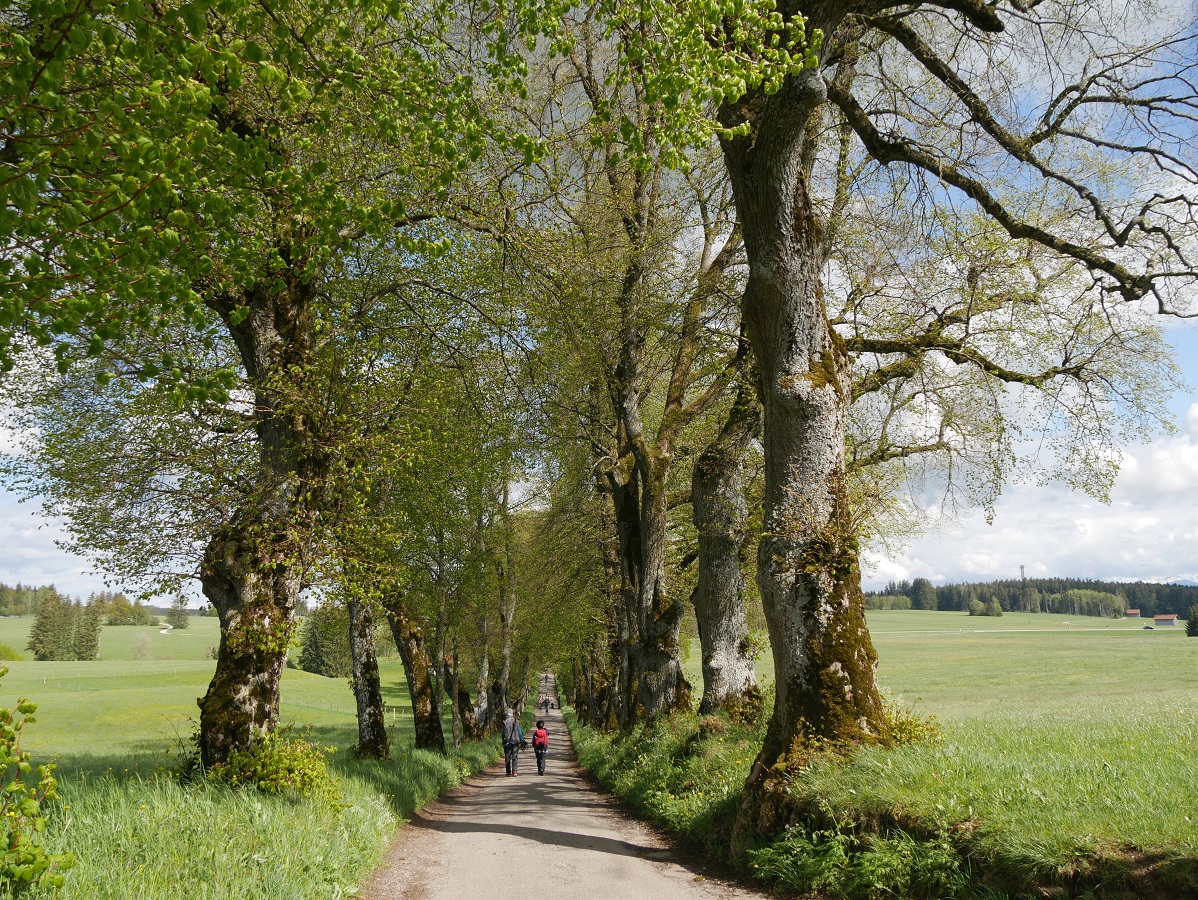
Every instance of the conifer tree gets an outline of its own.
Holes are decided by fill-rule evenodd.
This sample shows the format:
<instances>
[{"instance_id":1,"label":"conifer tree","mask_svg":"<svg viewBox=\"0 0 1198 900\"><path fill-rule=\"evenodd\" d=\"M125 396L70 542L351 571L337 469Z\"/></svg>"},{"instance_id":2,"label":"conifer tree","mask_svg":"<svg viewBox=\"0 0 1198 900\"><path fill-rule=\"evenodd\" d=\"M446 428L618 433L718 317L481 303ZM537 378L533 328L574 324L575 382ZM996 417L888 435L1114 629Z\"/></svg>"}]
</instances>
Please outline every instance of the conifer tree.
<instances>
[{"instance_id":1,"label":"conifer tree","mask_svg":"<svg viewBox=\"0 0 1198 900\"><path fill-rule=\"evenodd\" d=\"M78 613L74 631L74 658L83 661L90 661L98 659L99 655L100 633L103 620L101 609L97 604L89 604L81 608Z\"/></svg>"},{"instance_id":2,"label":"conifer tree","mask_svg":"<svg viewBox=\"0 0 1198 900\"><path fill-rule=\"evenodd\" d=\"M75 628L81 607L60 595L55 590L46 594L39 607L27 646L38 660L70 660L75 658Z\"/></svg>"},{"instance_id":3,"label":"conifer tree","mask_svg":"<svg viewBox=\"0 0 1198 900\"><path fill-rule=\"evenodd\" d=\"M189 627L189 623L190 615L187 606L186 598L182 596L178 596L172 602L171 606L166 615L166 621L173 629L185 629Z\"/></svg>"}]
</instances>

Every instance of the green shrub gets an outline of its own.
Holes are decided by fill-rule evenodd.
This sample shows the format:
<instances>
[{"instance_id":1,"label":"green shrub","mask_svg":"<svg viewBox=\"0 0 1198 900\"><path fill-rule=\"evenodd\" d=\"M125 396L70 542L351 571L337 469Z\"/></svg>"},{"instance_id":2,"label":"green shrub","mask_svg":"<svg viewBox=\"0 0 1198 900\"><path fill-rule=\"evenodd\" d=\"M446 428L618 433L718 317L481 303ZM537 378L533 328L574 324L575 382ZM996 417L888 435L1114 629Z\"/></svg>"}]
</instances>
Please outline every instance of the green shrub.
<instances>
[{"instance_id":1,"label":"green shrub","mask_svg":"<svg viewBox=\"0 0 1198 900\"><path fill-rule=\"evenodd\" d=\"M970 601L968 610L970 616L985 616L987 613L985 604L979 600L974 599Z\"/></svg>"},{"instance_id":2,"label":"green shrub","mask_svg":"<svg viewBox=\"0 0 1198 900\"><path fill-rule=\"evenodd\" d=\"M934 744L942 741L942 730L935 714L924 717L915 713L914 704L904 708L897 700L886 700L883 713L890 727L891 737L896 745L921 743Z\"/></svg>"},{"instance_id":3,"label":"green shrub","mask_svg":"<svg viewBox=\"0 0 1198 900\"><path fill-rule=\"evenodd\" d=\"M22 654L7 644L0 643L0 660L5 661L22 661L26 658Z\"/></svg>"},{"instance_id":4,"label":"green shrub","mask_svg":"<svg viewBox=\"0 0 1198 900\"><path fill-rule=\"evenodd\" d=\"M209 780L235 787L251 787L268 794L290 793L323 797L333 806L341 804L341 797L327 764L327 755L332 751L295 736L287 729L279 729L268 734L248 748L232 752L225 763L209 768L206 773Z\"/></svg>"},{"instance_id":5,"label":"green shrub","mask_svg":"<svg viewBox=\"0 0 1198 900\"><path fill-rule=\"evenodd\" d=\"M930 840L916 840L903 831L891 831L883 835L873 834L854 835L846 826L815 830L791 825L777 840L745 852L751 871L759 879L803 893L813 892L849 900L881 900L885 898L934 898L963 896L970 889L967 868L958 850L943 836Z\"/></svg>"},{"instance_id":6,"label":"green shrub","mask_svg":"<svg viewBox=\"0 0 1198 900\"><path fill-rule=\"evenodd\" d=\"M1189 607L1188 616L1186 624L1186 635L1192 637L1198 637L1198 603Z\"/></svg>"},{"instance_id":7,"label":"green shrub","mask_svg":"<svg viewBox=\"0 0 1198 900\"><path fill-rule=\"evenodd\" d=\"M32 785L24 779L32 770L31 755L20 747L24 727L34 722L36 705L21 697L14 709L0 708L0 837L3 841L3 855L0 859L0 894L15 898L34 885L61 887L64 881L63 872L74 865L74 858L69 852L49 853L40 841L40 835L45 831L48 811L44 806L58 799L54 765L37 766L37 785ZM7 667L0 666L0 679L8 673Z\"/></svg>"}]
</instances>

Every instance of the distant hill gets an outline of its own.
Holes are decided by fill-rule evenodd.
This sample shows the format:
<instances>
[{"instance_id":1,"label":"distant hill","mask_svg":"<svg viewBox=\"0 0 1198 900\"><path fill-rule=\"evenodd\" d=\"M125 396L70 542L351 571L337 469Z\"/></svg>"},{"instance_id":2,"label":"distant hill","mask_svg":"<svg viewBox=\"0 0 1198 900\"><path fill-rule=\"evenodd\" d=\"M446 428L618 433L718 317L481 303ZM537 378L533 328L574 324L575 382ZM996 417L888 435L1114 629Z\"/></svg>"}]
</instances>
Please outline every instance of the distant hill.
<instances>
[{"instance_id":1,"label":"distant hill","mask_svg":"<svg viewBox=\"0 0 1198 900\"><path fill-rule=\"evenodd\" d=\"M1111 614L1115 609L1139 608L1143 617L1172 613L1184 617L1192 605L1198 604L1198 583L1186 578L1167 584L1144 582L1116 582L1071 578L1030 578L933 586L925 579L889 583L886 589L871 594L902 595L912 598L914 608L930 608L931 594L934 590L936 608L942 610L967 610L974 599L986 604L992 597L998 599L1004 611L1050 612L1055 614L1092 615ZM1113 595L1114 599L1104 602L1094 594Z\"/></svg>"}]
</instances>

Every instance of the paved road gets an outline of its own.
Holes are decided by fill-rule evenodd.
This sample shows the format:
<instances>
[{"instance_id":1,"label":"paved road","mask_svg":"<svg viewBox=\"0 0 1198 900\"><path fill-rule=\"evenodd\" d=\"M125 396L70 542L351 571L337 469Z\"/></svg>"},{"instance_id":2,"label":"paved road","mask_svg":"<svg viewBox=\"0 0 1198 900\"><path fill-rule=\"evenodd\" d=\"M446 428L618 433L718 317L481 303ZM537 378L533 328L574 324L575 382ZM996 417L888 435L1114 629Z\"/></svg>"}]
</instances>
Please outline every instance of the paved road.
<instances>
[{"instance_id":1,"label":"paved road","mask_svg":"<svg viewBox=\"0 0 1198 900\"><path fill-rule=\"evenodd\" d=\"M550 710L547 719L552 744L545 777L538 777L532 750L522 753L520 776L506 777L502 761L438 802L422 810L400 832L385 861L361 892L363 900L510 900L521 897L561 900L746 900L764 897L705 877L701 869L682 861L649 829L620 812L611 798L594 789L577 768L560 711Z\"/></svg>"}]
</instances>

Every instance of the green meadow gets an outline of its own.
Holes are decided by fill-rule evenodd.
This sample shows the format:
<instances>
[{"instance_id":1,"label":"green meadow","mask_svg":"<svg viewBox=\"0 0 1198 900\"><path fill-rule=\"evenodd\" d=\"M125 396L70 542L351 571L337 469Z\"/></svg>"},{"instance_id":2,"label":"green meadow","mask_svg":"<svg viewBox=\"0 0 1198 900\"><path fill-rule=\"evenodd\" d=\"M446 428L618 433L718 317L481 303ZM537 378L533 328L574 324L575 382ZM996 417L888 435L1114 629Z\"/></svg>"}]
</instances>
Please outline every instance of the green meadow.
<instances>
[{"instance_id":1,"label":"green meadow","mask_svg":"<svg viewBox=\"0 0 1198 900\"><path fill-rule=\"evenodd\" d=\"M1165 886L1154 896L1171 896L1168 885L1190 884L1198 854L1198 824L1190 791L1198 755L1198 640L1186 640L1182 628L1145 630L1140 622L1010 613L998 619L943 612L870 611L869 622L879 656L879 680L887 696L922 716L934 715L944 735L941 742L858 752L848 762L812 766L793 783L795 796L843 825L872 822L922 835L949 835L975 872L986 872L1010 894L1078 884L1090 891L1096 878L1124 885L1130 867ZM336 813L314 801L239 793L212 786L181 786L167 775L172 750L187 736L214 665L207 652L217 641L217 620L192 618L190 628L163 634L159 628L104 627L99 662L11 662L0 689L3 704L25 695L39 705L24 742L38 761L58 761L63 805L52 818L47 843L76 853L80 865L68 875L63 897L269 897L346 896L371 868L403 816L494 757L495 747L487 743L445 760L411 750L410 718L402 670L395 658L381 660L386 702L390 705L395 761L381 764L356 761L349 752L357 736L353 699L346 682L288 669L283 680L281 719L333 750L330 759L349 807ZM658 820L684 835L702 835L744 782L760 729L732 730L695 748L687 728L673 725L634 749L580 741L605 780ZM23 649L32 619L0 619L0 642ZM700 685L697 644L686 665L693 684ZM761 660L763 683L771 683L768 658ZM228 848L237 847L237 865L227 865Z\"/></svg>"},{"instance_id":2,"label":"green meadow","mask_svg":"<svg viewBox=\"0 0 1198 900\"><path fill-rule=\"evenodd\" d=\"M1009 613L1000 618L969 617L957 612L877 611L868 616L879 657L879 678L884 691L919 713L936 715L944 731L943 744L860 753L848 767L811 772L803 789L858 810L950 824L969 823L978 842L1030 862L1047 862L1066 870L1077 861L1129 852L1198 858L1198 818L1190 788L1198 755L1198 640L1187 640L1181 627L1144 630L1141 622Z\"/></svg>"},{"instance_id":3,"label":"green meadow","mask_svg":"<svg viewBox=\"0 0 1198 900\"><path fill-rule=\"evenodd\" d=\"M354 700L346 680L325 678L294 669L284 671L280 712L282 722L330 750L329 763L344 798L344 810L317 799L266 795L204 784L182 785L169 773L194 726L198 699L205 691L216 662L207 655L219 638L217 619L192 617L189 628L162 633L162 627L104 626L98 662L6 662L9 672L0 682L0 704L9 705L22 695L37 703L36 721L25 730L22 746L34 754L34 763L57 762L61 800L44 838L53 850L70 850L79 861L56 896L69 900L145 898L250 898L268 900L350 896L376 863L400 822L419 807L499 755L493 740L466 747L447 758L412 749L410 710L402 668L396 658L380 660L394 759L383 763L358 760L351 753L357 737ZM0 618L0 642L24 652L32 618Z\"/></svg>"},{"instance_id":4,"label":"green meadow","mask_svg":"<svg viewBox=\"0 0 1198 900\"><path fill-rule=\"evenodd\" d=\"M1198 819L1192 790L1198 751L1198 639L1188 640L1182 627L1144 629L1141 621L1009 613L1000 618L972 617L958 612L870 611L868 619L879 659L879 680L885 694L903 708L936 719L944 736L940 742L858 750L849 760L815 764L796 776L791 793L829 827L896 829L904 834L948 836L972 869L1012 892L1107 890L1113 896L1179 896L1198 891ZM722 737L690 736L681 725L671 733L646 731L640 751L596 743L592 757L607 782L660 821L684 835L703 837L721 805L726 809L747 774L760 734L732 729ZM819 877L777 864L776 856L769 859L783 884L817 884ZM653 756L688 755L693 761L654 768ZM691 683L700 685L697 645L687 663ZM769 659L759 665L764 685L770 684Z\"/></svg>"}]
</instances>

